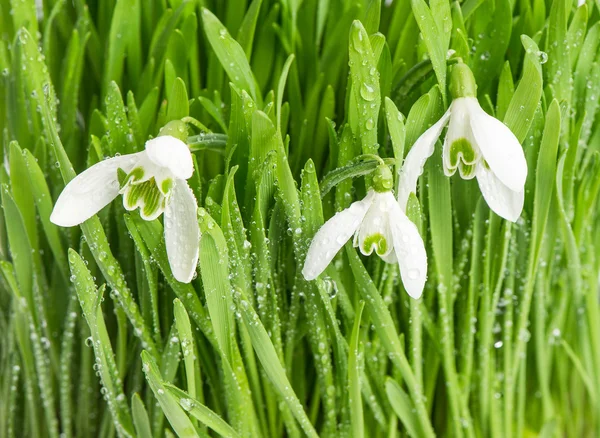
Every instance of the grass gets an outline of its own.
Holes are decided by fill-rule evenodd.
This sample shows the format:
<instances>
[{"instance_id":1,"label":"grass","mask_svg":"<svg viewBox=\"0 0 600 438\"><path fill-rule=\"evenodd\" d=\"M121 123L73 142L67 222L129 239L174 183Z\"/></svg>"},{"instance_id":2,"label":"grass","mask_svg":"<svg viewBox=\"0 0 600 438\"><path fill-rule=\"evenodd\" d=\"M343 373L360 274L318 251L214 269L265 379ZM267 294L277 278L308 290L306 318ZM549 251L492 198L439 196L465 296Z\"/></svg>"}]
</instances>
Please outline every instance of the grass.
<instances>
[{"instance_id":1,"label":"grass","mask_svg":"<svg viewBox=\"0 0 600 438\"><path fill-rule=\"evenodd\" d=\"M0 123L4 164L0 171L0 436L63 437L111 436L349 437L547 437L600 435L600 207L600 3L559 0L429 0L355 0L151 0L50 1L0 0ZM473 181L444 177L439 144L420 178L418 194L409 198L408 214L425 241L430 266L423 298L414 301L404 291L397 266L361 254L348 243L318 280L308 282L300 274L311 238L327 218L364 196L380 157L398 170L417 138L443 114L453 99L447 89L451 68L460 58L471 67L478 85L478 99L485 111L503 121L523 145L529 168L522 217L513 225L490 211ZM144 142L172 120L185 120L196 172L188 181L198 201L201 234L198 273L189 285L174 279L166 254L161 217L148 223L116 201L79 227L61 229L49 221L54 201L71 178L104 158L143 150Z\"/></svg>"}]
</instances>

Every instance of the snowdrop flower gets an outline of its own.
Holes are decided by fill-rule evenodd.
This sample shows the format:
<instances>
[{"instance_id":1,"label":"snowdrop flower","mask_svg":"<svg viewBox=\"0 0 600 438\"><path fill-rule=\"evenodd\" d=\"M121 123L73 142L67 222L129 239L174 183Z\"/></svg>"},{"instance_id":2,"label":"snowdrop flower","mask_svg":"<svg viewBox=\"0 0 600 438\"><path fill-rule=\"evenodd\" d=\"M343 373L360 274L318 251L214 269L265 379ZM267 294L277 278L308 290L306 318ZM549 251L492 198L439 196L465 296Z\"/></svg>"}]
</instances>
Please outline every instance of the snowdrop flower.
<instances>
[{"instance_id":1,"label":"snowdrop flower","mask_svg":"<svg viewBox=\"0 0 600 438\"><path fill-rule=\"evenodd\" d=\"M444 173L449 177L457 171L463 179L476 178L483 196L490 208L498 215L515 223L522 211L524 199L524 187L527 176L527 165L523 151L519 141L508 127L498 120L488 114L480 107L476 95L476 84L471 70L464 63L459 63L452 69L450 89L454 99L449 108L440 120L422 134L408 153L400 174L400 188L398 198L400 204L405 205L410 193L415 191L418 178L422 173L425 162L433 154L435 144L441 134L443 128L448 124L448 130L443 145L443 163Z\"/></svg>"},{"instance_id":2,"label":"snowdrop flower","mask_svg":"<svg viewBox=\"0 0 600 438\"><path fill-rule=\"evenodd\" d=\"M369 255L374 251L386 262L399 264L402 280L406 290L412 298L417 299L421 296L426 279L427 269L427 258L423 241L414 223L410 221L396 200L391 190L393 180L391 172L387 166L381 164L376 171L373 180L374 184L364 199L353 203L349 208L335 214L316 234L310 245L302 272L306 280L313 280L324 271L339 250L354 235L354 246L359 248L363 255Z\"/></svg>"},{"instance_id":3,"label":"snowdrop flower","mask_svg":"<svg viewBox=\"0 0 600 438\"><path fill-rule=\"evenodd\" d=\"M68 227L80 224L97 213L119 195L123 194L123 205L129 212L139 208L141 217L146 220L154 220L165 212L164 231L168 259L174 276L180 282L190 282L195 272L198 259L199 243L199 228L197 218L197 204L196 199L186 180L191 177L194 169L191 153L187 145L181 140L170 135L161 135L146 142L144 151L103 160L80 174L69 182L57 200L50 219L56 225ZM120 186L118 176L119 168L127 174L124 184ZM162 132L171 132L166 128Z\"/></svg>"}]
</instances>

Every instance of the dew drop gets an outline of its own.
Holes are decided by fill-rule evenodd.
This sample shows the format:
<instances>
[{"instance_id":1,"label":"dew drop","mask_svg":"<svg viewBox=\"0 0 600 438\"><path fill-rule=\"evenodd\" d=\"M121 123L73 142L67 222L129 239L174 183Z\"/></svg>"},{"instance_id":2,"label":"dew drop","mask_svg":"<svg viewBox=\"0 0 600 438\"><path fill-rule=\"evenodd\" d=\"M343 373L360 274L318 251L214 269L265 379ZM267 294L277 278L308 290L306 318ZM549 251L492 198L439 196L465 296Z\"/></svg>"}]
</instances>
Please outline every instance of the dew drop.
<instances>
[{"instance_id":1,"label":"dew drop","mask_svg":"<svg viewBox=\"0 0 600 438\"><path fill-rule=\"evenodd\" d=\"M368 101L372 101L376 99L375 87L372 86L366 83L362 83L361 87L360 88L360 93L363 98L364 99Z\"/></svg>"},{"instance_id":2,"label":"dew drop","mask_svg":"<svg viewBox=\"0 0 600 438\"><path fill-rule=\"evenodd\" d=\"M410 270L409 268L408 275L409 279L414 280L416 280L419 276L420 272L419 270L415 268L411 268Z\"/></svg>"}]
</instances>

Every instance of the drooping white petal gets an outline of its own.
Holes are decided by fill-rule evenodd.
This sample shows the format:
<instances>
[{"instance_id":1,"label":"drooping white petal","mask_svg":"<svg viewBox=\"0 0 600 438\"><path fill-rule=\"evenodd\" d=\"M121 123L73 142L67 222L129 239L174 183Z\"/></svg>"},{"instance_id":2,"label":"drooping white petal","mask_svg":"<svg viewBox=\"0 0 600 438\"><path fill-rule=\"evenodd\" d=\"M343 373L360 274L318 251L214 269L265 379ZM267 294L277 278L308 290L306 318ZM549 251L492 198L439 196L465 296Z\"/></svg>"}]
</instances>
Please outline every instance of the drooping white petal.
<instances>
[{"instance_id":1,"label":"drooping white petal","mask_svg":"<svg viewBox=\"0 0 600 438\"><path fill-rule=\"evenodd\" d=\"M427 277L427 256L423 241L415 224L408 219L399 204L394 203L390 214L390 218L389 222L394 244L394 249L399 265L402 281L407 292L413 298L418 299L422 294Z\"/></svg>"},{"instance_id":2,"label":"drooping white petal","mask_svg":"<svg viewBox=\"0 0 600 438\"><path fill-rule=\"evenodd\" d=\"M182 141L169 135L157 137L146 142L145 148L149 158L159 166L167 168L179 179L189 179L194 171L191 153L188 146Z\"/></svg>"},{"instance_id":3,"label":"drooping white petal","mask_svg":"<svg viewBox=\"0 0 600 438\"><path fill-rule=\"evenodd\" d=\"M480 164L477 170L477 178L480 189L489 207L497 214L505 219L513 222L517 221L522 211L524 202L524 190L514 191L509 188L500 181L491 170L486 169L484 165Z\"/></svg>"},{"instance_id":4,"label":"drooping white petal","mask_svg":"<svg viewBox=\"0 0 600 438\"><path fill-rule=\"evenodd\" d=\"M314 279L324 271L336 254L341 248L352 236L360 225L368 210L371 205L375 195L375 191L370 191L364 199L353 203L349 208L337 213L322 226L316 234L313 239L308 250L302 273L305 279L310 281Z\"/></svg>"},{"instance_id":5,"label":"drooping white petal","mask_svg":"<svg viewBox=\"0 0 600 438\"><path fill-rule=\"evenodd\" d=\"M390 254L393 250L393 242L389 226L389 212L393 204L398 204L391 191L388 192L380 193L374 192L374 198L372 203L360 225L355 237L354 246L358 246L362 254L369 255L375 250L380 257L384 258Z\"/></svg>"},{"instance_id":6,"label":"drooping white petal","mask_svg":"<svg viewBox=\"0 0 600 438\"><path fill-rule=\"evenodd\" d=\"M57 225L66 227L78 225L91 217L107 205L119 194L118 169L128 172L132 170L144 153L124 155L101 161L83 172L70 181L64 189L57 200L50 218L51 222Z\"/></svg>"},{"instance_id":7,"label":"drooping white petal","mask_svg":"<svg viewBox=\"0 0 600 438\"><path fill-rule=\"evenodd\" d=\"M435 144L439 137L451 114L452 104L447 112L441 117L441 119L423 133L414 144L408 153L400 171L398 195L398 201L403 211L404 210L410 193L416 192L416 187L419 176L423 173L423 168L426 161L433 153Z\"/></svg>"},{"instance_id":8,"label":"drooping white petal","mask_svg":"<svg viewBox=\"0 0 600 438\"><path fill-rule=\"evenodd\" d=\"M470 112L471 127L477 146L491 169L501 182L512 190L518 192L523 190L527 176L527 164L522 147L517 138L505 124L484 112L477 101L473 99Z\"/></svg>"},{"instance_id":9,"label":"drooping white petal","mask_svg":"<svg viewBox=\"0 0 600 438\"><path fill-rule=\"evenodd\" d=\"M197 217L197 201L192 191L185 180L176 180L171 197L166 207L164 217L164 230L166 247L169 263L175 279L181 282L188 283L192 280L198 261L200 232Z\"/></svg>"}]
</instances>

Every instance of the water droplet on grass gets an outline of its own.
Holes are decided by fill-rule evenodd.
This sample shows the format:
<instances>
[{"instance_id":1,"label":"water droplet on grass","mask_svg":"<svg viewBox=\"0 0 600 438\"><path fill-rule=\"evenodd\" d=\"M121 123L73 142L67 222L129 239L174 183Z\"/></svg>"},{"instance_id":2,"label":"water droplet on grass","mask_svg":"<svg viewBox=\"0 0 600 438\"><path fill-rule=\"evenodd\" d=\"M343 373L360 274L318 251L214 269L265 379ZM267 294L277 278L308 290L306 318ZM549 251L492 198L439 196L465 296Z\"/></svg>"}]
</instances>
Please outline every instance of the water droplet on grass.
<instances>
[{"instance_id":1,"label":"water droplet on grass","mask_svg":"<svg viewBox=\"0 0 600 438\"><path fill-rule=\"evenodd\" d=\"M368 101L372 101L376 98L375 87L369 84L365 83L363 83L360 88L360 93L363 98L364 99Z\"/></svg>"}]
</instances>

